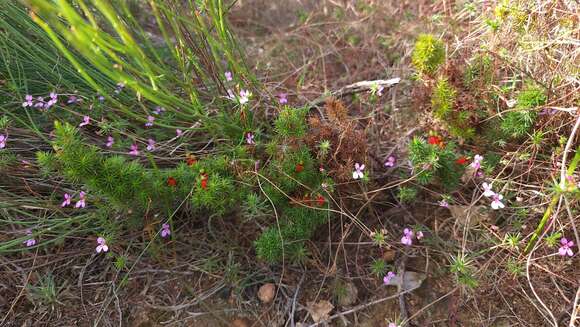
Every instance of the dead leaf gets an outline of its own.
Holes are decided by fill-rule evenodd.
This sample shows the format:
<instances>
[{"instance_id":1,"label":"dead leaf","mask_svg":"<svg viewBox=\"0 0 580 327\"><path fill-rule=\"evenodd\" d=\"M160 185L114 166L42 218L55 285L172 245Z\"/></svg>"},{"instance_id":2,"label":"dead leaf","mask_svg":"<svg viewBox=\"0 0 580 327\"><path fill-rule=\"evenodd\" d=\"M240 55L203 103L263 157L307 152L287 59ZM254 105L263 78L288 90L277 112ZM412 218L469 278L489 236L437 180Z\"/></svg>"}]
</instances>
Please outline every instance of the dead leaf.
<instances>
[{"instance_id":1,"label":"dead leaf","mask_svg":"<svg viewBox=\"0 0 580 327\"><path fill-rule=\"evenodd\" d=\"M420 273L411 271L406 271L404 274L404 280L401 286L401 274L397 274L388 281L387 285L396 286L400 285L401 291L409 291L417 288L421 286L422 282L425 280L426 276L424 273Z\"/></svg>"},{"instance_id":2,"label":"dead leaf","mask_svg":"<svg viewBox=\"0 0 580 327\"><path fill-rule=\"evenodd\" d=\"M396 254L396 251L394 250L385 250L383 253L382 258L387 262L393 262L395 258Z\"/></svg>"},{"instance_id":3,"label":"dead leaf","mask_svg":"<svg viewBox=\"0 0 580 327\"><path fill-rule=\"evenodd\" d=\"M328 300L322 300L318 302L307 302L307 309L311 316L314 322L317 323L321 321L329 319L329 313L335 308Z\"/></svg>"},{"instance_id":4,"label":"dead leaf","mask_svg":"<svg viewBox=\"0 0 580 327\"><path fill-rule=\"evenodd\" d=\"M453 218L455 218L456 222L463 226L467 224L469 218L469 227L473 227L482 222L490 221L489 210L484 206L473 206L453 205L449 205L448 208L450 211Z\"/></svg>"}]
</instances>

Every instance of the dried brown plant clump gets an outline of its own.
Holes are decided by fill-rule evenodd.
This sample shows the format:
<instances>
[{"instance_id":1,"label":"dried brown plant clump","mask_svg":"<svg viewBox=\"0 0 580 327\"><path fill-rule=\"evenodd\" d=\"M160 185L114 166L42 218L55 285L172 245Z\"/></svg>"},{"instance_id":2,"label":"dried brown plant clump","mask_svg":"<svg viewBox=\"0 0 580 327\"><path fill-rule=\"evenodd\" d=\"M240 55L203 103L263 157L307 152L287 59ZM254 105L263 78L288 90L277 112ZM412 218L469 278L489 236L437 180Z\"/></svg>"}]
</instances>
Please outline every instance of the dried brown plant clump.
<instances>
[{"instance_id":1,"label":"dried brown plant clump","mask_svg":"<svg viewBox=\"0 0 580 327\"><path fill-rule=\"evenodd\" d=\"M324 117L314 115L309 118L309 131L305 142L312 148L318 149L318 155L324 169L326 169L329 175L339 181L344 181L352 179L352 173L355 162L365 163L367 155L367 145L366 134L363 128L355 121L349 117L348 110L341 101L334 99L328 99L324 107ZM326 141L330 142L330 148L326 151L321 150L320 145Z\"/></svg>"}]
</instances>

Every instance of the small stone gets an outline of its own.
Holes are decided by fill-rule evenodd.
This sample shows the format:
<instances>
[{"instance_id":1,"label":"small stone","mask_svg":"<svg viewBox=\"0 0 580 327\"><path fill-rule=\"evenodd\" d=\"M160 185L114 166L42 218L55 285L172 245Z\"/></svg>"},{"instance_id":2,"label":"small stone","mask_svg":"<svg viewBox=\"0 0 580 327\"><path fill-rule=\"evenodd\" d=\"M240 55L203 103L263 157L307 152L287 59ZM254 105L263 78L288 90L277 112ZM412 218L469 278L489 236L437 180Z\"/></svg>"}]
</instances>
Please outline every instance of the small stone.
<instances>
[{"instance_id":1,"label":"small stone","mask_svg":"<svg viewBox=\"0 0 580 327\"><path fill-rule=\"evenodd\" d=\"M338 298L338 304L341 306L349 306L353 304L357 301L358 295L358 290L354 284L350 282L344 284L344 294L342 294Z\"/></svg>"},{"instance_id":2,"label":"small stone","mask_svg":"<svg viewBox=\"0 0 580 327\"><path fill-rule=\"evenodd\" d=\"M238 318L238 319L233 320L231 324L231 327L249 327L249 322L248 324L247 320Z\"/></svg>"},{"instance_id":3,"label":"small stone","mask_svg":"<svg viewBox=\"0 0 580 327\"><path fill-rule=\"evenodd\" d=\"M259 288L258 293L258 298L265 304L272 302L275 296L275 293L276 289L274 284L270 283L266 283Z\"/></svg>"}]
</instances>

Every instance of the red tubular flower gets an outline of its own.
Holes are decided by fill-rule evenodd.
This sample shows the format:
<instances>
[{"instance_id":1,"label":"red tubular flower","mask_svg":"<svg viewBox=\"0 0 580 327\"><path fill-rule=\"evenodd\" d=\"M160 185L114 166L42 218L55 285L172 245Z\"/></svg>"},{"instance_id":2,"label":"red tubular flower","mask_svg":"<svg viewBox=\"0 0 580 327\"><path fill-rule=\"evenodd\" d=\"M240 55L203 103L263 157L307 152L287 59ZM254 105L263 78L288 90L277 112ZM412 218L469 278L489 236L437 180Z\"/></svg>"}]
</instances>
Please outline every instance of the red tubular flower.
<instances>
[{"instance_id":1,"label":"red tubular flower","mask_svg":"<svg viewBox=\"0 0 580 327\"><path fill-rule=\"evenodd\" d=\"M322 207L325 203L326 200L325 199L322 195L318 195L317 198L317 202L318 206Z\"/></svg>"},{"instance_id":2,"label":"red tubular flower","mask_svg":"<svg viewBox=\"0 0 580 327\"><path fill-rule=\"evenodd\" d=\"M438 136L436 135L432 135L428 137L428 143L432 145L442 145L443 143L442 139Z\"/></svg>"},{"instance_id":3,"label":"red tubular flower","mask_svg":"<svg viewBox=\"0 0 580 327\"><path fill-rule=\"evenodd\" d=\"M304 168L303 164L300 163L296 165L295 170L298 173L302 172Z\"/></svg>"},{"instance_id":4,"label":"red tubular flower","mask_svg":"<svg viewBox=\"0 0 580 327\"><path fill-rule=\"evenodd\" d=\"M173 177L168 177L167 181L167 185L171 187L175 187L177 184L177 182L175 178Z\"/></svg>"},{"instance_id":5,"label":"red tubular flower","mask_svg":"<svg viewBox=\"0 0 580 327\"><path fill-rule=\"evenodd\" d=\"M207 189L208 177L205 173L203 176L202 174L201 184L201 188L203 189Z\"/></svg>"},{"instance_id":6,"label":"red tubular flower","mask_svg":"<svg viewBox=\"0 0 580 327\"><path fill-rule=\"evenodd\" d=\"M196 159L193 155L189 154L186 157L186 162L188 166L192 166L196 163Z\"/></svg>"},{"instance_id":7,"label":"red tubular flower","mask_svg":"<svg viewBox=\"0 0 580 327\"><path fill-rule=\"evenodd\" d=\"M467 158L464 156L462 156L456 160L456 163L462 165L468 164L467 163Z\"/></svg>"}]
</instances>

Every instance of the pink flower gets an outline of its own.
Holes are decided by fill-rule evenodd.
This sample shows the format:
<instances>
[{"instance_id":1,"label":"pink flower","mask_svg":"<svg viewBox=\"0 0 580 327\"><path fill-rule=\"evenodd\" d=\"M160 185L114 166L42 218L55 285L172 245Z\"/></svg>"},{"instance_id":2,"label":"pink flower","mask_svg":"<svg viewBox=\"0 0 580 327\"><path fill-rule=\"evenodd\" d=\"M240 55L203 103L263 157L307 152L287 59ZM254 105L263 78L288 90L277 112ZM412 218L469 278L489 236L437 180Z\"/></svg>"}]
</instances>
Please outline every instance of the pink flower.
<instances>
[{"instance_id":1,"label":"pink flower","mask_svg":"<svg viewBox=\"0 0 580 327\"><path fill-rule=\"evenodd\" d=\"M568 256L572 257L574 253L573 252L571 248L574 246L574 242L570 240L569 242L566 238L562 237L560 241L561 245L561 246L559 249L559 255L564 256L568 255Z\"/></svg>"},{"instance_id":2,"label":"pink flower","mask_svg":"<svg viewBox=\"0 0 580 327\"><path fill-rule=\"evenodd\" d=\"M125 83L121 82L116 85L116 88L114 92L117 94L118 94L124 89L125 85Z\"/></svg>"},{"instance_id":3,"label":"pink flower","mask_svg":"<svg viewBox=\"0 0 580 327\"><path fill-rule=\"evenodd\" d=\"M180 129L176 129L176 133L177 137L181 136L183 133L184 132Z\"/></svg>"},{"instance_id":4,"label":"pink flower","mask_svg":"<svg viewBox=\"0 0 580 327\"><path fill-rule=\"evenodd\" d=\"M481 167L481 163L483 159L483 156L479 155L475 155L472 164L471 162L471 167L477 170Z\"/></svg>"},{"instance_id":5,"label":"pink flower","mask_svg":"<svg viewBox=\"0 0 580 327\"><path fill-rule=\"evenodd\" d=\"M389 323L388 327L401 327L395 323L391 322L392 323Z\"/></svg>"},{"instance_id":6,"label":"pink flower","mask_svg":"<svg viewBox=\"0 0 580 327\"><path fill-rule=\"evenodd\" d=\"M401 239L401 243L405 245L410 246L412 245L413 231L408 228L405 228L404 231L404 235Z\"/></svg>"},{"instance_id":7,"label":"pink flower","mask_svg":"<svg viewBox=\"0 0 580 327\"><path fill-rule=\"evenodd\" d=\"M35 109L36 108L40 108L44 107L45 103L44 105L44 99L42 97L38 97L37 99L37 103L34 104Z\"/></svg>"},{"instance_id":8,"label":"pink flower","mask_svg":"<svg viewBox=\"0 0 580 327\"><path fill-rule=\"evenodd\" d=\"M252 94L249 91L242 89L239 94L239 101L242 105L247 103Z\"/></svg>"},{"instance_id":9,"label":"pink flower","mask_svg":"<svg viewBox=\"0 0 580 327\"><path fill-rule=\"evenodd\" d=\"M80 102L82 101L75 96L76 95L70 95L72 96L68 96L70 97L68 98L66 103L69 104L73 104L79 102Z\"/></svg>"},{"instance_id":10,"label":"pink flower","mask_svg":"<svg viewBox=\"0 0 580 327\"><path fill-rule=\"evenodd\" d=\"M231 89L227 89L227 94L229 94L225 97L231 100L235 100L236 98L236 97L232 90Z\"/></svg>"},{"instance_id":11,"label":"pink flower","mask_svg":"<svg viewBox=\"0 0 580 327\"><path fill-rule=\"evenodd\" d=\"M153 126L153 122L155 121L155 117L150 115L147 118L147 123L145 123L146 128L147 127L149 127Z\"/></svg>"},{"instance_id":12,"label":"pink flower","mask_svg":"<svg viewBox=\"0 0 580 327\"><path fill-rule=\"evenodd\" d=\"M161 237L165 238L171 235L171 232L169 224L165 223L162 225L161 236Z\"/></svg>"},{"instance_id":13,"label":"pink flower","mask_svg":"<svg viewBox=\"0 0 580 327\"><path fill-rule=\"evenodd\" d=\"M255 144L254 140L254 136L253 133L249 132L247 132L246 135L246 143L249 145Z\"/></svg>"},{"instance_id":14,"label":"pink flower","mask_svg":"<svg viewBox=\"0 0 580 327\"><path fill-rule=\"evenodd\" d=\"M83 115L83 120L79 125L79 127L82 127L90 124L90 117L85 115L84 117Z\"/></svg>"},{"instance_id":15,"label":"pink flower","mask_svg":"<svg viewBox=\"0 0 580 327\"><path fill-rule=\"evenodd\" d=\"M388 285L390 283L391 279L395 277L397 275L391 271L389 271L385 277L384 275L383 281L384 285Z\"/></svg>"},{"instance_id":16,"label":"pink flower","mask_svg":"<svg viewBox=\"0 0 580 327\"><path fill-rule=\"evenodd\" d=\"M158 106L156 107L155 108L153 112L154 114L159 115L166 111L165 108Z\"/></svg>"},{"instance_id":17,"label":"pink flower","mask_svg":"<svg viewBox=\"0 0 580 327\"><path fill-rule=\"evenodd\" d=\"M133 156L138 156L139 154L138 146L137 144L133 144L130 146L130 150L129 154Z\"/></svg>"},{"instance_id":18,"label":"pink flower","mask_svg":"<svg viewBox=\"0 0 580 327\"><path fill-rule=\"evenodd\" d=\"M502 208L506 207L505 206L501 201L503 198L504 197L500 194L496 194L492 195L492 197L493 200L491 204L491 207L495 210Z\"/></svg>"},{"instance_id":19,"label":"pink flower","mask_svg":"<svg viewBox=\"0 0 580 327\"><path fill-rule=\"evenodd\" d=\"M6 147L6 142L8 138L8 136L6 135L0 134L0 149L2 149Z\"/></svg>"},{"instance_id":20,"label":"pink flower","mask_svg":"<svg viewBox=\"0 0 580 327\"><path fill-rule=\"evenodd\" d=\"M61 207L65 207L71 204L71 202L72 196L70 194L66 193L64 195L64 200L61 205Z\"/></svg>"},{"instance_id":21,"label":"pink flower","mask_svg":"<svg viewBox=\"0 0 580 327\"><path fill-rule=\"evenodd\" d=\"M394 167L396 163L396 159L395 156L391 156L393 155L389 156L384 164L385 167Z\"/></svg>"},{"instance_id":22,"label":"pink flower","mask_svg":"<svg viewBox=\"0 0 580 327\"><path fill-rule=\"evenodd\" d=\"M23 242L27 247L30 247L35 245L36 244L36 240L32 237L32 232L29 228L26 232L27 236L31 237L27 240Z\"/></svg>"},{"instance_id":23,"label":"pink flower","mask_svg":"<svg viewBox=\"0 0 580 327\"><path fill-rule=\"evenodd\" d=\"M377 96L379 96L379 97L383 95L384 86L380 85L379 85L377 89L377 93L376 91Z\"/></svg>"},{"instance_id":24,"label":"pink flower","mask_svg":"<svg viewBox=\"0 0 580 327\"><path fill-rule=\"evenodd\" d=\"M226 79L226 81L231 81L233 80L233 76L231 72L230 71L226 71L224 74Z\"/></svg>"},{"instance_id":25,"label":"pink flower","mask_svg":"<svg viewBox=\"0 0 580 327\"><path fill-rule=\"evenodd\" d=\"M353 173L353 179L362 179L364 176L363 171L365 167L365 165L363 164L355 163L355 170Z\"/></svg>"},{"instance_id":26,"label":"pink flower","mask_svg":"<svg viewBox=\"0 0 580 327\"><path fill-rule=\"evenodd\" d=\"M154 151L156 147L155 146L156 143L155 140L151 139L148 139L148 143L147 148L148 151Z\"/></svg>"},{"instance_id":27,"label":"pink flower","mask_svg":"<svg viewBox=\"0 0 580 327\"><path fill-rule=\"evenodd\" d=\"M286 104L288 103L287 94L288 93L279 93L278 96L280 105L281 104Z\"/></svg>"},{"instance_id":28,"label":"pink flower","mask_svg":"<svg viewBox=\"0 0 580 327\"><path fill-rule=\"evenodd\" d=\"M420 240L424 237L424 235L422 231L417 231L416 233L416 237L419 241Z\"/></svg>"},{"instance_id":29,"label":"pink flower","mask_svg":"<svg viewBox=\"0 0 580 327\"><path fill-rule=\"evenodd\" d=\"M104 252L108 252L108 245L106 244L106 240L102 237L98 237L97 239L97 243L96 252L99 253Z\"/></svg>"},{"instance_id":30,"label":"pink flower","mask_svg":"<svg viewBox=\"0 0 580 327\"><path fill-rule=\"evenodd\" d=\"M82 190L79 194L79 200L76 202L75 207L76 208L85 208L86 206L86 198L85 200L86 193L83 191Z\"/></svg>"},{"instance_id":31,"label":"pink flower","mask_svg":"<svg viewBox=\"0 0 580 327\"><path fill-rule=\"evenodd\" d=\"M51 107L55 104L56 104L58 99L58 95L56 93L52 92L51 92L49 96L50 96L50 100L45 104L45 109L49 109Z\"/></svg>"},{"instance_id":32,"label":"pink flower","mask_svg":"<svg viewBox=\"0 0 580 327\"><path fill-rule=\"evenodd\" d=\"M32 107L33 105L33 97L30 95L26 95L25 98L25 102L22 103L22 106L26 108L27 107Z\"/></svg>"},{"instance_id":33,"label":"pink flower","mask_svg":"<svg viewBox=\"0 0 580 327\"><path fill-rule=\"evenodd\" d=\"M114 142L114 138L112 136L108 136L107 141L107 143L105 144L107 148L111 148L113 146Z\"/></svg>"},{"instance_id":34,"label":"pink flower","mask_svg":"<svg viewBox=\"0 0 580 327\"><path fill-rule=\"evenodd\" d=\"M448 208L449 206L448 202L444 199L443 199L439 201L438 200L438 205L445 208Z\"/></svg>"},{"instance_id":35,"label":"pink flower","mask_svg":"<svg viewBox=\"0 0 580 327\"><path fill-rule=\"evenodd\" d=\"M492 190L492 185L484 182L483 184L482 182L482 186L484 190L484 191L483 195L487 197L491 197L496 194Z\"/></svg>"}]
</instances>

